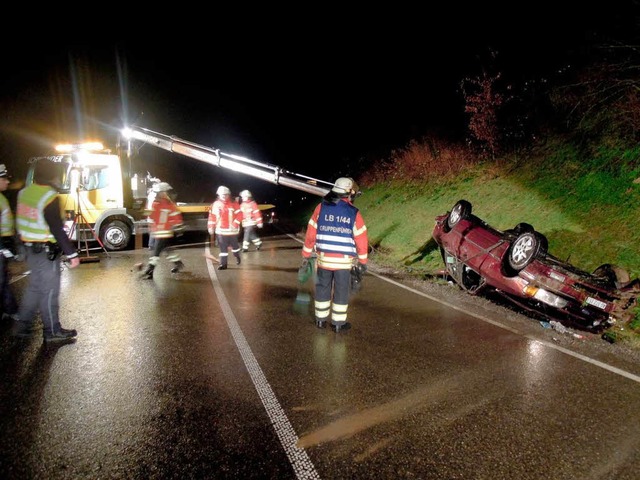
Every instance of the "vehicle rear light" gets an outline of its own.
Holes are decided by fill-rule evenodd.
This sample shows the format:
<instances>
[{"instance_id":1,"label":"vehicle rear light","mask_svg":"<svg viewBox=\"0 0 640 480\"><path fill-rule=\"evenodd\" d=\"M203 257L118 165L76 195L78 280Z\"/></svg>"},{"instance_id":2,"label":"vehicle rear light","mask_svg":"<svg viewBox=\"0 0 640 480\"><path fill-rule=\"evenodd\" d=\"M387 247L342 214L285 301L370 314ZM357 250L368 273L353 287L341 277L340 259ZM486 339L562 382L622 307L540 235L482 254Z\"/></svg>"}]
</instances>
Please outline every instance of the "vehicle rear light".
<instances>
[{"instance_id":1,"label":"vehicle rear light","mask_svg":"<svg viewBox=\"0 0 640 480\"><path fill-rule=\"evenodd\" d=\"M560 309L566 307L568 303L565 299L545 290L539 288L531 285L527 285L523 290L524 295L534 298L544 303L556 308Z\"/></svg>"}]
</instances>

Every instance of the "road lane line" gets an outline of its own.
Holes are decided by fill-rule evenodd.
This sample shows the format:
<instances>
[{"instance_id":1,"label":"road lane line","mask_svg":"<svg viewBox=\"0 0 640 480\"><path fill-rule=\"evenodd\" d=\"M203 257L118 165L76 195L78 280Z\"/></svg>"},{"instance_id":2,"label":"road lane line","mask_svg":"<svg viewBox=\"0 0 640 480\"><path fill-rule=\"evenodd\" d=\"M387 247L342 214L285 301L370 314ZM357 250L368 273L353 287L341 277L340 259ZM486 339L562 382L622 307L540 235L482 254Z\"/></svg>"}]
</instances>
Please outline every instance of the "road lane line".
<instances>
[{"instance_id":1,"label":"road lane line","mask_svg":"<svg viewBox=\"0 0 640 480\"><path fill-rule=\"evenodd\" d=\"M368 270L368 273L378 278L436 302L440 303L463 313L474 317L503 329L507 330L515 334L523 336L528 339L576 358L609 371L627 378L640 384L640 376L631 373L613 366L570 350L560 346L544 341L506 325L475 313L467 311L453 304L402 284L381 275ZM300 243L305 243L294 235L288 234L286 235Z\"/></svg>"},{"instance_id":2,"label":"road lane line","mask_svg":"<svg viewBox=\"0 0 640 480\"><path fill-rule=\"evenodd\" d=\"M421 296L445 305L460 312L514 333L541 344L547 347L552 348L566 354L614 373L625 377L636 382L640 383L640 376L631 373L570 350L560 346L539 339L532 335L526 334L509 326L472 312L467 311L455 305L425 293L402 284L378 274L374 273L369 270L368 273L388 282L403 288Z\"/></svg>"},{"instance_id":3,"label":"road lane line","mask_svg":"<svg viewBox=\"0 0 640 480\"><path fill-rule=\"evenodd\" d=\"M298 479L321 479L305 450L297 446L298 438L284 411L278 401L256 359L241 329L221 287L211 258L207 258L207 266L214 290L227 323L244 363L281 443ZM205 248L205 257L209 250L208 244Z\"/></svg>"}]
</instances>

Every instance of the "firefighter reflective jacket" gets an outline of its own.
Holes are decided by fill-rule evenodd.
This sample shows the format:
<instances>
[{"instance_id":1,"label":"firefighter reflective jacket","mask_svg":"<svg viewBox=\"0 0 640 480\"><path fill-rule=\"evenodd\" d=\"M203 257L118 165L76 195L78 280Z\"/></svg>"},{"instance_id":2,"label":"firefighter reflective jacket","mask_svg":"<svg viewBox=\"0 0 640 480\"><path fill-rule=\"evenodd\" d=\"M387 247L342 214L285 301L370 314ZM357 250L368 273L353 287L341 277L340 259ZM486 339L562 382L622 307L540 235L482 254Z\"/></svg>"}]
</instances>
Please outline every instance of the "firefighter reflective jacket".
<instances>
[{"instance_id":1,"label":"firefighter reflective jacket","mask_svg":"<svg viewBox=\"0 0 640 480\"><path fill-rule=\"evenodd\" d=\"M249 200L241 202L240 206L242 213L242 227L253 226L257 226L261 228L263 225L263 218L260 210L257 203L253 200Z\"/></svg>"},{"instance_id":2,"label":"firefighter reflective jacket","mask_svg":"<svg viewBox=\"0 0 640 480\"><path fill-rule=\"evenodd\" d=\"M165 194L158 194L153 202L150 214L148 218L149 222L150 234L153 238L169 238L174 237L174 230L183 224L183 219L182 214L175 203Z\"/></svg>"},{"instance_id":3,"label":"firefighter reflective jacket","mask_svg":"<svg viewBox=\"0 0 640 480\"><path fill-rule=\"evenodd\" d=\"M238 203L230 199L225 201L218 199L212 204L208 218L208 231L210 235L216 234L223 235L237 235L239 234L242 217L240 206Z\"/></svg>"},{"instance_id":4,"label":"firefighter reflective jacket","mask_svg":"<svg viewBox=\"0 0 640 480\"><path fill-rule=\"evenodd\" d=\"M303 258L309 258L315 249L317 256L317 267L329 270L350 270L356 258L359 263L366 264L368 260L368 244L367 229L360 211L345 197L335 202L331 201L324 201L316 207L308 223L302 254Z\"/></svg>"}]
</instances>

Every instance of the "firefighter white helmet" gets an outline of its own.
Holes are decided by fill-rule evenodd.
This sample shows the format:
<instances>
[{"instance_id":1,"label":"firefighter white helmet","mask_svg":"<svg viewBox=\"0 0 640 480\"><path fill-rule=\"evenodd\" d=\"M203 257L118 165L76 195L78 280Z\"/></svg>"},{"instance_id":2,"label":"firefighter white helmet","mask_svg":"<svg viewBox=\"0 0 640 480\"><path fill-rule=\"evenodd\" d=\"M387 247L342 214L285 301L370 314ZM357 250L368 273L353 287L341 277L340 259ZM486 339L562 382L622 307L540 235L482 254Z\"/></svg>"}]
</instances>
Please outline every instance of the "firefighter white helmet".
<instances>
[{"instance_id":1,"label":"firefighter white helmet","mask_svg":"<svg viewBox=\"0 0 640 480\"><path fill-rule=\"evenodd\" d=\"M158 182L160 183L155 183L152 188L152 191L156 193L164 192L168 192L172 189L171 185L165 182Z\"/></svg>"},{"instance_id":2,"label":"firefighter white helmet","mask_svg":"<svg viewBox=\"0 0 640 480\"><path fill-rule=\"evenodd\" d=\"M216 192L217 195L231 195L231 193L230 189L225 186L219 186Z\"/></svg>"},{"instance_id":3,"label":"firefighter white helmet","mask_svg":"<svg viewBox=\"0 0 640 480\"><path fill-rule=\"evenodd\" d=\"M243 201L245 201L250 198L252 198L252 195L250 191L248 190L243 190L239 194Z\"/></svg>"},{"instance_id":4,"label":"firefighter white helmet","mask_svg":"<svg viewBox=\"0 0 640 480\"><path fill-rule=\"evenodd\" d=\"M355 195L358 191L358 186L352 178L346 177L342 177L337 179L332 190L332 192L345 196L350 195Z\"/></svg>"}]
</instances>

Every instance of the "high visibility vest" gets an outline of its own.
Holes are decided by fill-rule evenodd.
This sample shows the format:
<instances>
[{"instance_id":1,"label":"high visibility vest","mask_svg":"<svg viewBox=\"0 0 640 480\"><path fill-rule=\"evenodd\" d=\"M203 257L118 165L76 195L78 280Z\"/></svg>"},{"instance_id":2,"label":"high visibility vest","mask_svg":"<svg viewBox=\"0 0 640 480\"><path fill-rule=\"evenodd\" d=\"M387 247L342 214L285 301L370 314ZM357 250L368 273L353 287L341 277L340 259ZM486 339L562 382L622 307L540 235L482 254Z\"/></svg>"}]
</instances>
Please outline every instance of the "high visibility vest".
<instances>
[{"instance_id":1,"label":"high visibility vest","mask_svg":"<svg viewBox=\"0 0 640 480\"><path fill-rule=\"evenodd\" d=\"M49 242L56 243L55 238L51 232L44 216L44 209L57 197L58 193L51 187L47 185L31 184L21 190L18 194L16 218L16 227L22 241L25 242Z\"/></svg>"},{"instance_id":2,"label":"high visibility vest","mask_svg":"<svg viewBox=\"0 0 640 480\"><path fill-rule=\"evenodd\" d=\"M310 258L314 251L317 253L317 268L329 270L351 269L356 257L359 263L367 264L368 258L368 245L367 228L358 209L345 199L341 199L336 202L324 200L321 204L317 205L308 223L302 253L303 258Z\"/></svg>"},{"instance_id":3,"label":"high visibility vest","mask_svg":"<svg viewBox=\"0 0 640 480\"><path fill-rule=\"evenodd\" d=\"M4 195L0 193L0 236L3 237L13 236L15 234L14 217L12 212L8 201Z\"/></svg>"},{"instance_id":4,"label":"high visibility vest","mask_svg":"<svg viewBox=\"0 0 640 480\"><path fill-rule=\"evenodd\" d=\"M354 235L355 220L358 209L354 206L346 202L340 201L335 204L333 203L324 202L321 207L317 225L316 244L316 251L326 253L335 253L355 257L357 256Z\"/></svg>"}]
</instances>

